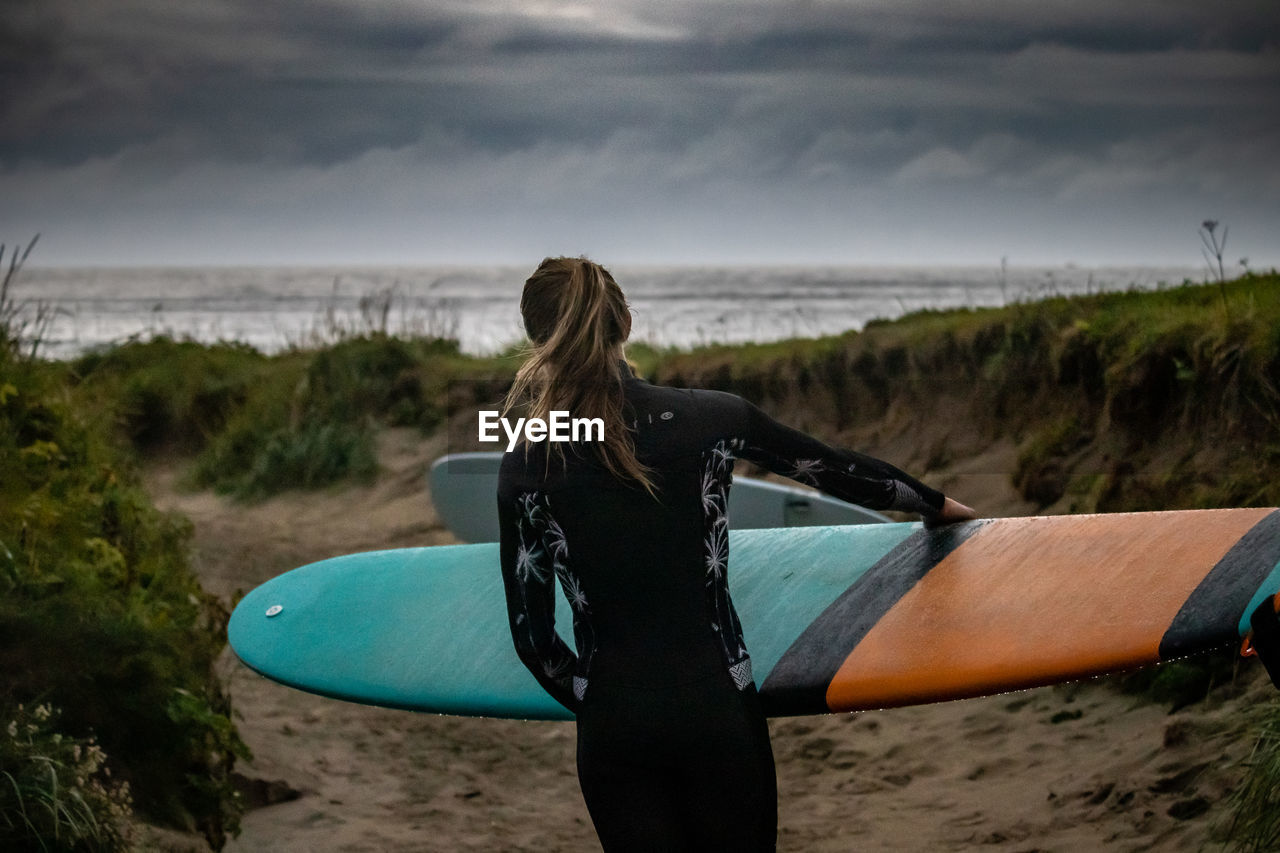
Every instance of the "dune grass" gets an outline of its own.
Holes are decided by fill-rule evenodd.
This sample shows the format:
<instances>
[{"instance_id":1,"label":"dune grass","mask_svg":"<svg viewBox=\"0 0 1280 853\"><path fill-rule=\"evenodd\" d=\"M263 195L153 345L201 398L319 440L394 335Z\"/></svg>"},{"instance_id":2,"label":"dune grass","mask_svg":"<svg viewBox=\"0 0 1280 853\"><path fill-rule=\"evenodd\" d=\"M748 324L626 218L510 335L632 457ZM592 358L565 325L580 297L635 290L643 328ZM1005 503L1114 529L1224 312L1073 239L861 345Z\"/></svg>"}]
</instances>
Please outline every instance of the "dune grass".
<instances>
[{"instance_id":1,"label":"dune grass","mask_svg":"<svg viewBox=\"0 0 1280 853\"><path fill-rule=\"evenodd\" d=\"M1240 853L1266 853L1280 849L1280 702L1273 702L1263 714L1255 746L1245 765L1246 771L1240 785L1231 795L1232 808L1229 817L1218 827L1218 839L1230 850Z\"/></svg>"}]
</instances>

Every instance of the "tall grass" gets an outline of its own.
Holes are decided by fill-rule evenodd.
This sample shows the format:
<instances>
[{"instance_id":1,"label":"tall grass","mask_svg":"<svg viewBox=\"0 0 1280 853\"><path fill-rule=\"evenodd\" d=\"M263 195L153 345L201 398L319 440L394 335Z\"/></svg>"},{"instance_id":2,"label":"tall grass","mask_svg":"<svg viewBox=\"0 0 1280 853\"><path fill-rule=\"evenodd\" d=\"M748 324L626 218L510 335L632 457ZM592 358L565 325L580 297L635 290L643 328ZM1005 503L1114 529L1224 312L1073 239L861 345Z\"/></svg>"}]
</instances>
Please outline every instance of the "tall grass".
<instances>
[{"instance_id":1,"label":"tall grass","mask_svg":"<svg viewBox=\"0 0 1280 853\"><path fill-rule=\"evenodd\" d=\"M35 359L44 335L55 316L54 312L47 304L28 300L19 301L13 296L12 287L39 238L37 233L27 244L25 248L15 245L10 253L7 269L5 265L6 245L0 244L0 319L0 347L8 351L11 356Z\"/></svg>"},{"instance_id":2,"label":"tall grass","mask_svg":"<svg viewBox=\"0 0 1280 853\"><path fill-rule=\"evenodd\" d=\"M1272 703L1267 710L1260 727L1257 741L1249 758L1245 763L1246 772L1241 784L1231 795L1231 814L1219 827L1219 839L1227 845L1227 849L1241 853L1269 853L1280 849L1280 703Z\"/></svg>"},{"instance_id":3,"label":"tall grass","mask_svg":"<svg viewBox=\"0 0 1280 853\"><path fill-rule=\"evenodd\" d=\"M0 716L4 728L0 733L0 850L81 851L108 853L130 850L134 839L129 783L111 778L104 751L91 739L67 737L56 729L57 713L44 703L30 710L21 704Z\"/></svg>"},{"instance_id":4,"label":"tall grass","mask_svg":"<svg viewBox=\"0 0 1280 853\"><path fill-rule=\"evenodd\" d=\"M351 339L378 337L408 339L456 340L460 321L456 306L448 300L410 299L396 280L391 286L365 292L358 297L354 313L340 308L339 294L341 279L336 276L331 294L309 327L289 342L289 349L304 351L320 350Z\"/></svg>"}]
</instances>

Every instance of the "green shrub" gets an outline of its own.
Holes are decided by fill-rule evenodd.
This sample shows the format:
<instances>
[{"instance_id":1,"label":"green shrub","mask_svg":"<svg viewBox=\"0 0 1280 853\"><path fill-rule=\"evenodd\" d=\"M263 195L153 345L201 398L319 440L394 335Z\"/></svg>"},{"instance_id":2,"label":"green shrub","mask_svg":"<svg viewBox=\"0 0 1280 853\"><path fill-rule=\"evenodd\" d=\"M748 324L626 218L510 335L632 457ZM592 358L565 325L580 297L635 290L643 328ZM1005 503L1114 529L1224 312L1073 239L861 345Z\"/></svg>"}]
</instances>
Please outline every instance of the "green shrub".
<instances>
[{"instance_id":1,"label":"green shrub","mask_svg":"<svg viewBox=\"0 0 1280 853\"><path fill-rule=\"evenodd\" d=\"M57 734L81 741L94 736L105 752L114 777L129 783L138 813L151 820L201 832L217 847L237 826L239 805L229 777L233 762L247 753L230 722L230 705L213 665L225 644L226 610L201 589L188 564L189 522L156 510L114 443L108 420L87 414L82 400L68 393L63 366L10 360L0 355L0 672L0 708L48 703L62 709Z\"/></svg>"},{"instance_id":2,"label":"green shrub","mask_svg":"<svg viewBox=\"0 0 1280 853\"><path fill-rule=\"evenodd\" d=\"M78 395L91 409L108 413L134 448L150 452L161 446L199 454L193 472L194 483L246 498L262 497L288 488L312 488L349 478L364 479L376 470L373 433L377 423L432 429L444 419L447 382L469 366L483 362L459 355L456 342L436 339L406 340L376 333L345 337L321 350L293 350L270 357L238 344L203 344L159 338L145 342L132 342L83 356L69 367Z\"/></svg>"},{"instance_id":3,"label":"green shrub","mask_svg":"<svg viewBox=\"0 0 1280 853\"><path fill-rule=\"evenodd\" d=\"M79 405L112 421L132 447L147 454L161 448L197 455L190 477L193 483L251 500L292 488L312 488L347 479L365 479L376 470L374 435L377 425L407 426L429 431L444 423L450 398L449 383L474 376L509 375L514 368L501 360L462 356L455 341L429 337L406 339L375 331L344 333L317 349L292 349L269 357L244 345L223 343L209 345L160 337L146 342L135 341L83 355L69 366L68 375Z\"/></svg>"},{"instance_id":4,"label":"green shrub","mask_svg":"<svg viewBox=\"0 0 1280 853\"><path fill-rule=\"evenodd\" d=\"M142 451L169 445L183 451L198 450L217 434L263 380L270 361L248 345L224 343L208 345L159 337L145 342L132 342L82 356L71 365L72 375L99 397L98 406L113 409L126 438Z\"/></svg>"},{"instance_id":5,"label":"green shrub","mask_svg":"<svg viewBox=\"0 0 1280 853\"><path fill-rule=\"evenodd\" d=\"M241 499L257 499L290 489L308 489L323 486L346 478L369 479L378 471L373 430L368 425L307 421L296 429L287 427L272 429L268 426L243 422L221 436L198 458L194 471L194 480L199 485L212 487Z\"/></svg>"},{"instance_id":6,"label":"green shrub","mask_svg":"<svg viewBox=\"0 0 1280 853\"><path fill-rule=\"evenodd\" d=\"M456 343L428 340L409 341L382 335L346 339L328 348L315 352L308 367L305 387L307 413L340 423L354 423L370 417L379 417L391 425L416 426L426 429L436 426L442 418L438 400L427 392L431 382L427 366L435 355L456 354Z\"/></svg>"}]
</instances>

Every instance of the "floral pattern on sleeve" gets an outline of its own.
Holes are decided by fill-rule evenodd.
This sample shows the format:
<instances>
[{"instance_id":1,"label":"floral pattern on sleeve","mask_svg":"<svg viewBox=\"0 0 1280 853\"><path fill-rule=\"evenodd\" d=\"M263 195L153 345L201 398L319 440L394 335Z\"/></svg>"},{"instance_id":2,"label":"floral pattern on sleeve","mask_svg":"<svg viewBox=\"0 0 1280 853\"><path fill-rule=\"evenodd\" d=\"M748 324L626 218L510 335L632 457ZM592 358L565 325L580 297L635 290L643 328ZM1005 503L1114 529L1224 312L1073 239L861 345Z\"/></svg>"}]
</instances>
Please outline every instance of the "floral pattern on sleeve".
<instances>
[{"instance_id":1,"label":"floral pattern on sleeve","mask_svg":"<svg viewBox=\"0 0 1280 853\"><path fill-rule=\"evenodd\" d=\"M712 627L716 634L729 672L737 688L742 690L752 683L751 662L744 643L741 625L729 594L728 579L728 497L731 486L734 452L742 446L738 439L723 439L703 454L703 469L701 481L701 501L704 523L704 562L706 573L707 605Z\"/></svg>"},{"instance_id":2,"label":"floral pattern on sleeve","mask_svg":"<svg viewBox=\"0 0 1280 853\"><path fill-rule=\"evenodd\" d=\"M571 569L568 543L563 530L549 510L549 496L539 491L527 491L515 498L514 510L504 525L504 574L508 574L508 606L514 640L521 659L549 692L570 709L585 697L594 634L589 621L589 603L581 582ZM572 609L576 656L563 642L555 630L555 595L553 577L559 582Z\"/></svg>"}]
</instances>

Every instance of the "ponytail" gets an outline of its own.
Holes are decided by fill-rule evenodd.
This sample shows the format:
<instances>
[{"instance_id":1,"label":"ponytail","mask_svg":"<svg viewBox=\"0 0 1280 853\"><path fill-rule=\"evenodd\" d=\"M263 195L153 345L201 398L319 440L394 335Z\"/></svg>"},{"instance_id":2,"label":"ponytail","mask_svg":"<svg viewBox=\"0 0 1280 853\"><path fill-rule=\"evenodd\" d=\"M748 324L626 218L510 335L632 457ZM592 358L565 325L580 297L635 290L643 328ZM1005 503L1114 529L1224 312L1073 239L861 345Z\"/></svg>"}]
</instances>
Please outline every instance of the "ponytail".
<instances>
[{"instance_id":1,"label":"ponytail","mask_svg":"<svg viewBox=\"0 0 1280 853\"><path fill-rule=\"evenodd\" d=\"M600 418L603 422L603 441L594 444L601 462L618 479L634 481L651 494L655 493L649 470L636 459L633 436L624 419L622 347L631 330L630 312L621 289L607 270L584 258L546 258L525 283L520 308L530 342L525 363L518 371L504 404L504 414L527 403L529 416L548 420L551 411L569 411L573 417ZM550 443L548 466L552 453L563 458L559 444Z\"/></svg>"}]
</instances>

